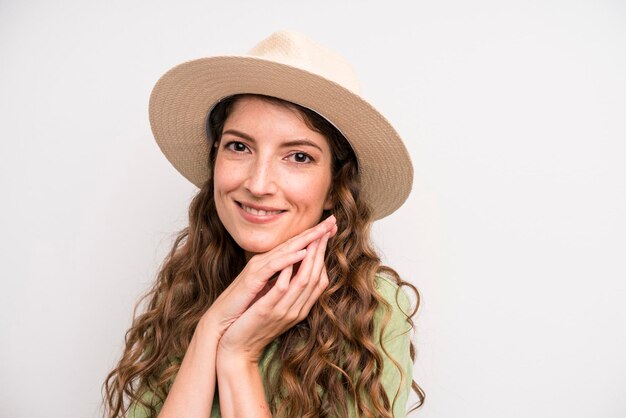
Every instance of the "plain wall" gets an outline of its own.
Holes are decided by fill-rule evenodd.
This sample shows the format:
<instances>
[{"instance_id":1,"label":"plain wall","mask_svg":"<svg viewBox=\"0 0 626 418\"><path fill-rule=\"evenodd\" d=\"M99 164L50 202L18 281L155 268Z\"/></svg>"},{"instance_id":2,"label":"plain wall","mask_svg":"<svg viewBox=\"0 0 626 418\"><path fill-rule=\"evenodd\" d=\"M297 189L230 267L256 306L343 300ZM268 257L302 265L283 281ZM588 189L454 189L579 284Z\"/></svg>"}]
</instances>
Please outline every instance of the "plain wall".
<instances>
[{"instance_id":1,"label":"plain wall","mask_svg":"<svg viewBox=\"0 0 626 418\"><path fill-rule=\"evenodd\" d=\"M421 290L423 301L417 319L415 379L427 393L426 405L411 416L434 418L592 417L615 418L626 416L626 220L626 6L620 1L494 1L340 2L78 1L0 1L0 259L0 417L97 417L102 382L121 354L123 336L130 323L134 303L148 287L177 230L185 227L187 206L196 189L170 166L153 141L147 117L148 96L159 75L182 61L209 55L243 53L276 29L297 29L348 58L360 76L366 97L387 116L407 142L415 167L414 190L405 205L393 215L375 224L374 238L386 261Z\"/></svg>"}]
</instances>

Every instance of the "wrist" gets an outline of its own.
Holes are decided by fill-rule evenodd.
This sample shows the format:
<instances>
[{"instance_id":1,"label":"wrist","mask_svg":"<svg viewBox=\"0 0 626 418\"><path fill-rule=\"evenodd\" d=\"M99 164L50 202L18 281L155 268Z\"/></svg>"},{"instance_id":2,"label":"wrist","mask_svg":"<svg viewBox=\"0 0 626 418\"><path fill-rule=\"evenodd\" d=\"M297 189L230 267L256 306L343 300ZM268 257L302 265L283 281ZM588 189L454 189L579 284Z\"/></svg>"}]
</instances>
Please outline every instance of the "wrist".
<instances>
[{"instance_id":1,"label":"wrist","mask_svg":"<svg viewBox=\"0 0 626 418\"><path fill-rule=\"evenodd\" d=\"M211 315L208 310L201 318L196 326L196 334L199 334L208 339L216 341L216 346L225 331L220 328L219 320L213 315Z\"/></svg>"},{"instance_id":2,"label":"wrist","mask_svg":"<svg viewBox=\"0 0 626 418\"><path fill-rule=\"evenodd\" d=\"M250 376L259 373L259 364L258 359L253 358L241 353L231 353L218 349L216 360L216 371L218 375L239 377Z\"/></svg>"},{"instance_id":3,"label":"wrist","mask_svg":"<svg viewBox=\"0 0 626 418\"><path fill-rule=\"evenodd\" d=\"M260 370L257 363L248 361L245 357L230 355L224 353L222 358L217 360L216 370L219 392L219 399L222 416L227 417L266 417L271 418L271 413L266 399Z\"/></svg>"}]
</instances>

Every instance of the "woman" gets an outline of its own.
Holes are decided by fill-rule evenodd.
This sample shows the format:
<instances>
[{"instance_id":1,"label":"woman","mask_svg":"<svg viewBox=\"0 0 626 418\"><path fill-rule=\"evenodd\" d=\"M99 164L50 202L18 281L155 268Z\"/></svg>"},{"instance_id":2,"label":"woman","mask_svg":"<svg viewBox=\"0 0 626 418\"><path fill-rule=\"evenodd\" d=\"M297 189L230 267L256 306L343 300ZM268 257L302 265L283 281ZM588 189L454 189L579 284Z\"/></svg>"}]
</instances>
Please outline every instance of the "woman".
<instances>
[{"instance_id":1,"label":"woman","mask_svg":"<svg viewBox=\"0 0 626 418\"><path fill-rule=\"evenodd\" d=\"M128 416L251 417L342 417L349 416L376 417L405 416L407 396L412 386L423 403L423 392L412 380L413 347L409 338L412 327L410 301L400 287L415 288L381 263L368 238L372 221L390 214L404 202L411 188L412 167L404 145L392 126L357 93L359 87L348 65L340 57L295 32L279 32L258 44L248 55L205 58L181 64L164 75L155 86L150 101L150 118L155 139L172 164L200 189L189 207L189 226L180 233L147 298L147 312L137 316L127 334L124 355L104 384L108 417L125 416L130 401Z\"/></svg>"}]
</instances>

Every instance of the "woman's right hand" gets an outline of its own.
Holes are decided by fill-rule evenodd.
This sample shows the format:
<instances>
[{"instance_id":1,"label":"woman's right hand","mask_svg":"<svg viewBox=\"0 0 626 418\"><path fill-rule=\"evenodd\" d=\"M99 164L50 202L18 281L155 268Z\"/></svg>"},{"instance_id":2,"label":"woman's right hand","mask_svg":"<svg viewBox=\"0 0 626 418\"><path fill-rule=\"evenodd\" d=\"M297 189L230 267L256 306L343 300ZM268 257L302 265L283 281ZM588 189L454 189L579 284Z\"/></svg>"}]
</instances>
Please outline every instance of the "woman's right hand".
<instances>
[{"instance_id":1,"label":"woman's right hand","mask_svg":"<svg viewBox=\"0 0 626 418\"><path fill-rule=\"evenodd\" d=\"M314 241L322 237L325 233L330 232L332 236L336 230L336 220L334 216L330 216L319 224L299 234L265 253L254 255L248 262L242 271L214 302L204 315L201 321L205 323L221 337L231 324L239 318L262 294L268 290L270 279L278 272L303 260L306 254L306 247Z\"/></svg>"}]
</instances>

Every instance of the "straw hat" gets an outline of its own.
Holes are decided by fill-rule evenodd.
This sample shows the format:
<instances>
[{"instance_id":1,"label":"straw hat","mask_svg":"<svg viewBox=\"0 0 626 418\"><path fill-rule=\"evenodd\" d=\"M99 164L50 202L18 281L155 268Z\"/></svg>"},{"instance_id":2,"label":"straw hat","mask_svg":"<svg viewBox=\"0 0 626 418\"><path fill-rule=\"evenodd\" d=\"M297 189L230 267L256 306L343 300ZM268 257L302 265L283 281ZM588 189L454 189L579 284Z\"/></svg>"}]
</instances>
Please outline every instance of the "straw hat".
<instances>
[{"instance_id":1,"label":"straw hat","mask_svg":"<svg viewBox=\"0 0 626 418\"><path fill-rule=\"evenodd\" d=\"M398 133L376 109L360 96L359 83L351 67L342 57L298 33L285 31L275 33L255 46L247 55L206 57L186 62L173 68L163 75L155 85L150 98L149 113L152 130L159 147L174 167L198 188L209 178L208 156L210 144L207 135L207 119L210 111L222 98L241 93L253 93L271 96L292 102L312 110L329 120L347 138L357 157L364 198L372 208L374 219L380 219L392 213L404 203L411 190L413 175L413 168L407 151Z\"/></svg>"}]
</instances>

